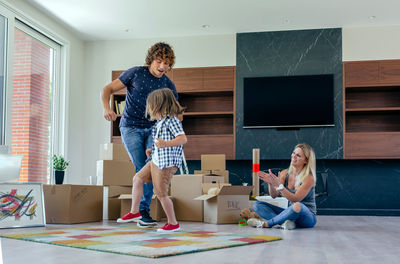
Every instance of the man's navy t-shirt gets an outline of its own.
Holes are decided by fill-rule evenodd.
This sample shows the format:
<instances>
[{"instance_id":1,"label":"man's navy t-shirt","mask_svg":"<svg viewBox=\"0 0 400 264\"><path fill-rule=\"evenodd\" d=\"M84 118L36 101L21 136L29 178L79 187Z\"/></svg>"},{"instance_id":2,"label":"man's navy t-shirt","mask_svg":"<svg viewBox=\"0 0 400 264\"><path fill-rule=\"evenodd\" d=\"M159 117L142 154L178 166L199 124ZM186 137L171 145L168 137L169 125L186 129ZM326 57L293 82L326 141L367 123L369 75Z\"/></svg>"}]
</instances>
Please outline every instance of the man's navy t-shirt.
<instances>
[{"instance_id":1,"label":"man's navy t-shirt","mask_svg":"<svg viewBox=\"0 0 400 264\"><path fill-rule=\"evenodd\" d=\"M164 74L160 79L152 75L147 66L140 66L131 68L124 72L119 76L119 80L127 87L125 106L119 127L126 127L149 128L155 123L149 120L145 115L146 101L149 94L155 90L162 88L170 88L177 99L178 97L175 86L171 80Z\"/></svg>"}]
</instances>

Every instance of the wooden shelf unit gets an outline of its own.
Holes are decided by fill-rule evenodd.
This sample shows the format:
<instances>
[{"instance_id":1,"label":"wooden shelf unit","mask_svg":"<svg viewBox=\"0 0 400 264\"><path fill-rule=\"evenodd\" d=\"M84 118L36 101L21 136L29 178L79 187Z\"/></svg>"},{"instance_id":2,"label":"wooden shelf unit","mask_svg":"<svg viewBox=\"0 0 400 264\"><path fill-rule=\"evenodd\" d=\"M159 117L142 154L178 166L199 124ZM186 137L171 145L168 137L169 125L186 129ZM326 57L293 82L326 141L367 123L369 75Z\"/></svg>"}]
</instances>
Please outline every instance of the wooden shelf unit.
<instances>
[{"instance_id":1,"label":"wooden shelf unit","mask_svg":"<svg viewBox=\"0 0 400 264\"><path fill-rule=\"evenodd\" d=\"M179 101L181 105L186 107L183 120L183 127L188 138L188 142L184 148L185 156L187 160L200 160L202 154L225 154L227 159L235 159L235 66L225 66L222 67L177 68L169 71L167 75L174 83L179 95ZM111 123L111 142L120 143L121 141L119 129L118 127L120 118ZM112 107L115 109L114 100L124 100L125 90L119 95L113 95ZM117 78L123 71L113 71L112 75L113 79Z\"/></svg>"},{"instance_id":2,"label":"wooden shelf unit","mask_svg":"<svg viewBox=\"0 0 400 264\"><path fill-rule=\"evenodd\" d=\"M344 143L344 158L349 159L379 159L383 158L394 159L400 158L400 60L383 60L379 61L356 61L343 63L343 91Z\"/></svg>"}]
</instances>

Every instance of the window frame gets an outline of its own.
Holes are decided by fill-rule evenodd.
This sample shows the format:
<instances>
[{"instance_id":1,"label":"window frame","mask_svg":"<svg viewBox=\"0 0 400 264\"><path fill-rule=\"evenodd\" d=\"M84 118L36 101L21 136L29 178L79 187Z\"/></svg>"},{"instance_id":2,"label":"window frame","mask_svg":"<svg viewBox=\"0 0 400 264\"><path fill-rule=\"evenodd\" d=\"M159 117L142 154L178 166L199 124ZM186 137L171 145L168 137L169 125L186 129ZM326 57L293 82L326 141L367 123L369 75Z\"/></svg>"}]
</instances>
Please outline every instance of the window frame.
<instances>
[{"instance_id":1,"label":"window frame","mask_svg":"<svg viewBox=\"0 0 400 264\"><path fill-rule=\"evenodd\" d=\"M0 139L0 143L11 146L12 122L11 116L12 110L13 70L14 36L14 27L37 39L55 50L54 70L53 75L55 75L53 89L52 112L51 151L50 155L59 154L66 156L67 150L68 110L68 76L68 72L70 45L68 41L26 15L20 11L15 9L7 3L0 2L0 14L7 18L6 47L6 68L4 92L4 108L3 117L0 119L3 123L3 131L4 129L3 139ZM50 165L50 184L54 183L54 177L51 177L54 169Z\"/></svg>"}]
</instances>

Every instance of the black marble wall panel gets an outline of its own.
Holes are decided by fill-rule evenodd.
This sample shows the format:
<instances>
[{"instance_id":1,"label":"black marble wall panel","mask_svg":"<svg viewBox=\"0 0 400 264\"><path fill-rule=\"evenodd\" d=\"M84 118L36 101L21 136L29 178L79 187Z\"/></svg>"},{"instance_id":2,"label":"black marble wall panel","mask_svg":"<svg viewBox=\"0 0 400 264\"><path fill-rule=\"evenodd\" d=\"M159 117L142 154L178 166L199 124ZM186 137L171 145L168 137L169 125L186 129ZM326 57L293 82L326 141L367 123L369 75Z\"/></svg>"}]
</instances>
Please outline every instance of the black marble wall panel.
<instances>
[{"instance_id":1,"label":"black marble wall panel","mask_svg":"<svg viewBox=\"0 0 400 264\"><path fill-rule=\"evenodd\" d=\"M398 197L398 186L400 186L400 160L337 160L328 159L317 161L317 180L316 193L322 194L316 198L318 216L322 214L335 215L384 215L388 216L392 215L400 216L400 200ZM252 184L252 160L227 160L226 167L229 172L230 183L234 185L240 185L244 183ZM261 160L260 165L260 170L266 170L270 168L274 171L282 170L288 167L290 163L290 158L282 160ZM201 166L201 161L188 161L189 171L198 170ZM267 193L267 185L261 184L260 192ZM322 174L327 176L326 186L323 185Z\"/></svg>"},{"instance_id":2,"label":"black marble wall panel","mask_svg":"<svg viewBox=\"0 0 400 264\"><path fill-rule=\"evenodd\" d=\"M236 94L236 159L252 159L252 148L260 148L261 159L286 159L296 144L304 142L310 144L314 149L318 159L342 159L343 155L342 124L342 38L341 29L319 29L315 30L306 30L252 33L237 33ZM334 127L301 128L297 130L281 130L274 128L243 129L243 77L306 75L314 74L334 74Z\"/></svg>"}]
</instances>

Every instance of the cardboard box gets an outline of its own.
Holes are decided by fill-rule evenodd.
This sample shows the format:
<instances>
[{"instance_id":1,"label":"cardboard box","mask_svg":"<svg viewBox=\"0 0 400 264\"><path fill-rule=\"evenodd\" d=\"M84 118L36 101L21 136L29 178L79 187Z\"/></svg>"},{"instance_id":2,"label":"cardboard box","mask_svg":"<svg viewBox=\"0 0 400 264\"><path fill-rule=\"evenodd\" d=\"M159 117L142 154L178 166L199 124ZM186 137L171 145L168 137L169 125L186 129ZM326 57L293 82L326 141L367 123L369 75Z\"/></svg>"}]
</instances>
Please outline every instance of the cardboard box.
<instances>
[{"instance_id":1,"label":"cardboard box","mask_svg":"<svg viewBox=\"0 0 400 264\"><path fill-rule=\"evenodd\" d=\"M97 175L98 184L108 186L132 186L133 177L135 174L135 170L133 165L130 161L108 160L98 160L97 163L96 177Z\"/></svg>"},{"instance_id":2,"label":"cardboard box","mask_svg":"<svg viewBox=\"0 0 400 264\"><path fill-rule=\"evenodd\" d=\"M117 198L122 194L129 194L133 191L131 187L123 186L104 186L103 193L103 220L115 220L120 217L121 207L121 200Z\"/></svg>"},{"instance_id":3,"label":"cardboard box","mask_svg":"<svg viewBox=\"0 0 400 264\"><path fill-rule=\"evenodd\" d=\"M121 201L118 197L116 198L105 198L103 201L103 220L115 220L119 218L120 217L121 207Z\"/></svg>"},{"instance_id":4,"label":"cardboard box","mask_svg":"<svg viewBox=\"0 0 400 264\"><path fill-rule=\"evenodd\" d=\"M102 212L103 206L103 186L85 185L79 185L64 184L60 185L43 185L46 217L46 223L51 224L70 224L88 222L101 221L103 216Z\"/></svg>"},{"instance_id":5,"label":"cardboard box","mask_svg":"<svg viewBox=\"0 0 400 264\"><path fill-rule=\"evenodd\" d=\"M214 176L224 176L224 181L225 183L229 183L229 171L227 170L194 170L194 174L202 174Z\"/></svg>"},{"instance_id":6,"label":"cardboard box","mask_svg":"<svg viewBox=\"0 0 400 264\"><path fill-rule=\"evenodd\" d=\"M161 221L162 218L166 216L164 212L161 204L157 197L154 194L150 205L150 215L153 219L157 221ZM118 199L120 200L120 215L121 217L127 213L131 210L132 199L132 195L130 194L121 194Z\"/></svg>"},{"instance_id":7,"label":"cardboard box","mask_svg":"<svg viewBox=\"0 0 400 264\"><path fill-rule=\"evenodd\" d=\"M99 156L99 160L115 160L130 161L130 158L123 144L107 143L105 144L101 144L100 147Z\"/></svg>"},{"instance_id":8,"label":"cardboard box","mask_svg":"<svg viewBox=\"0 0 400 264\"><path fill-rule=\"evenodd\" d=\"M226 170L226 155L224 154L205 154L201 155L201 170L220 170L222 171Z\"/></svg>"},{"instance_id":9,"label":"cardboard box","mask_svg":"<svg viewBox=\"0 0 400 264\"><path fill-rule=\"evenodd\" d=\"M177 175L173 176L171 184L171 194L174 199L174 204L175 212L177 220L188 221L203 221L203 201L197 201L192 199L203 194L202 185L204 183L224 183L224 176L206 176L202 174L189 174L187 175Z\"/></svg>"},{"instance_id":10,"label":"cardboard box","mask_svg":"<svg viewBox=\"0 0 400 264\"><path fill-rule=\"evenodd\" d=\"M242 209L249 207L249 196L252 190L253 190L253 186L222 186L218 194L206 194L195 198L196 201L204 201L204 222L216 224L233 224L238 223L240 217L240 213Z\"/></svg>"}]
</instances>

